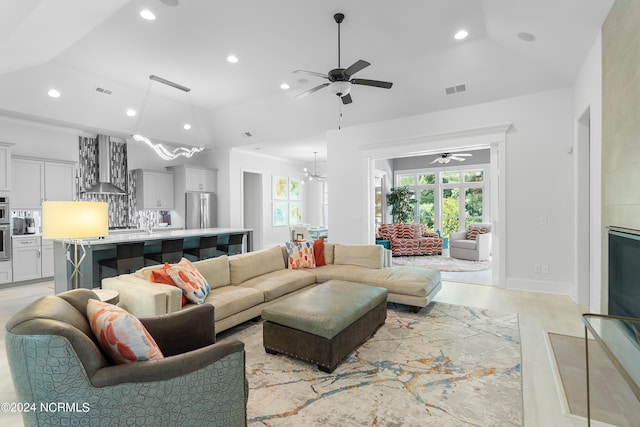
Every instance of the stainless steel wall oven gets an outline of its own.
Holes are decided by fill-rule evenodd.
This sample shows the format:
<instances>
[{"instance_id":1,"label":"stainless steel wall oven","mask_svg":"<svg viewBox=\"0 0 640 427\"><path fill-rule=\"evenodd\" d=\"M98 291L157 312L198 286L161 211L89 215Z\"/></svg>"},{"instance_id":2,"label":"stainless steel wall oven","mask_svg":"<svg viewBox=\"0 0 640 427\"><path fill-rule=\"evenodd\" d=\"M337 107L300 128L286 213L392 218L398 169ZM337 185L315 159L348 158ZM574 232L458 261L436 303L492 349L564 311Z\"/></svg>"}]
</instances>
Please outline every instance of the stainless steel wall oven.
<instances>
[{"instance_id":1,"label":"stainless steel wall oven","mask_svg":"<svg viewBox=\"0 0 640 427\"><path fill-rule=\"evenodd\" d=\"M9 204L9 197L0 197L0 260L9 260L11 253L11 232Z\"/></svg>"}]
</instances>

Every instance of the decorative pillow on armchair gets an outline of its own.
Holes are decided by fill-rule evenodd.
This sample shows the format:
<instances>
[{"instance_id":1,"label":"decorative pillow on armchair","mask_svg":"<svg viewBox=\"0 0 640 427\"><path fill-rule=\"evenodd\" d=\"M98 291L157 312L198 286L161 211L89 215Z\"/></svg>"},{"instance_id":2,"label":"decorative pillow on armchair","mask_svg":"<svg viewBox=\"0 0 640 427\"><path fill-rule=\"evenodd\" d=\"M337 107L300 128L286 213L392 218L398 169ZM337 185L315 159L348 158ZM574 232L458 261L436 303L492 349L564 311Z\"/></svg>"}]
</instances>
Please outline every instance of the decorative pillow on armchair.
<instances>
[{"instance_id":1,"label":"decorative pillow on armchair","mask_svg":"<svg viewBox=\"0 0 640 427\"><path fill-rule=\"evenodd\" d=\"M87 304L87 315L91 329L100 346L114 362L120 364L151 360L158 360L164 357L157 344L139 320L134 316L123 309L114 305L96 300L90 299Z\"/></svg>"},{"instance_id":2,"label":"decorative pillow on armchair","mask_svg":"<svg viewBox=\"0 0 640 427\"><path fill-rule=\"evenodd\" d=\"M315 268L316 264L314 254L314 242L305 241L303 242L285 242L288 254L288 269L311 268Z\"/></svg>"},{"instance_id":3,"label":"decorative pillow on armchair","mask_svg":"<svg viewBox=\"0 0 640 427\"><path fill-rule=\"evenodd\" d=\"M479 234L486 234L487 232L487 228L483 227L475 226L468 226L466 233L466 240L476 240L478 235Z\"/></svg>"}]
</instances>

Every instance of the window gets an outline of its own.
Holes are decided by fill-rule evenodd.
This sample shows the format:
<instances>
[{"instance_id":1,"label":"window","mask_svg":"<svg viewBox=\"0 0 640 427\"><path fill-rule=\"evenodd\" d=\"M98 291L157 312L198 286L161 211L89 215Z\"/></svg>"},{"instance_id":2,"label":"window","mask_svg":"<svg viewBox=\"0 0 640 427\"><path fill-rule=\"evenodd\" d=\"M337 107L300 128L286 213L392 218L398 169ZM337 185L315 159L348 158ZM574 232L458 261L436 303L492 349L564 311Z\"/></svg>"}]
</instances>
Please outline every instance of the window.
<instances>
[{"instance_id":1,"label":"window","mask_svg":"<svg viewBox=\"0 0 640 427\"><path fill-rule=\"evenodd\" d=\"M416 195L415 223L425 224L428 231L441 230L443 237L448 237L451 233L465 230L469 224L483 222L487 209L485 197L485 178L488 165L473 165L472 167L453 170L449 168L439 168L439 170L424 170L406 171L396 174L396 186L408 186Z\"/></svg>"}]
</instances>

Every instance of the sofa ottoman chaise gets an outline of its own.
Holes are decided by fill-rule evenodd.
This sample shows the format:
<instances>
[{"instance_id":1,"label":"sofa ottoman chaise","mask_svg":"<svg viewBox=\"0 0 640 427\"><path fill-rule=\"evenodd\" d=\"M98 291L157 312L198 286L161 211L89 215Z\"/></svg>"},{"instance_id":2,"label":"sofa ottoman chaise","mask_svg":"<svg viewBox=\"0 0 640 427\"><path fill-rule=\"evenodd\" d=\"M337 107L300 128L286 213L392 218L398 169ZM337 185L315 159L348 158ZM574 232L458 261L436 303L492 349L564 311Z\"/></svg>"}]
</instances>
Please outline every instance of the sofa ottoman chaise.
<instances>
[{"instance_id":1,"label":"sofa ottoman chaise","mask_svg":"<svg viewBox=\"0 0 640 427\"><path fill-rule=\"evenodd\" d=\"M332 280L292 296L286 300L271 305L263 309L262 317L265 321L263 325L263 344L267 352L273 354L280 353L317 364L319 369L326 372L333 372L341 360L369 337L385 322L386 314L387 289L358 283L336 280Z\"/></svg>"}]
</instances>

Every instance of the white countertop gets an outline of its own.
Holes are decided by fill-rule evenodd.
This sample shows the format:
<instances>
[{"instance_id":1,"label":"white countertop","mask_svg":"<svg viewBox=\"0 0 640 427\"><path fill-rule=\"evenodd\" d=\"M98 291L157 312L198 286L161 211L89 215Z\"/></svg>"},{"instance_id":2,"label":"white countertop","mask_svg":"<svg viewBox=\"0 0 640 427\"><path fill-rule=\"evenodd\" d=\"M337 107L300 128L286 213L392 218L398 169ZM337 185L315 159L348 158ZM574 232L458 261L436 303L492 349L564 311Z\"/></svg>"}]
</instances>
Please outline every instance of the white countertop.
<instances>
[{"instance_id":1,"label":"white countertop","mask_svg":"<svg viewBox=\"0 0 640 427\"><path fill-rule=\"evenodd\" d=\"M137 230L133 230L129 233L118 232L99 239L87 239L82 241L92 246L115 244L114 243L134 242L138 241L159 240L175 238L196 237L210 235L220 235L243 232L254 231L251 229L229 228L206 228L202 229L179 229L157 230L152 231L151 233ZM55 241L69 242L69 240L57 239Z\"/></svg>"}]
</instances>

